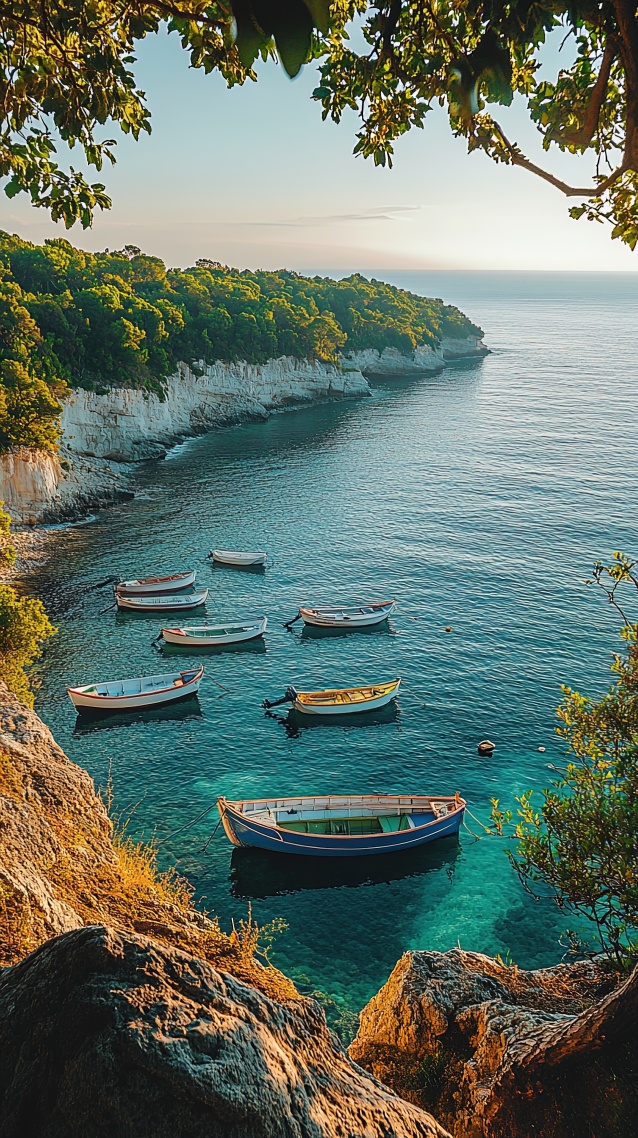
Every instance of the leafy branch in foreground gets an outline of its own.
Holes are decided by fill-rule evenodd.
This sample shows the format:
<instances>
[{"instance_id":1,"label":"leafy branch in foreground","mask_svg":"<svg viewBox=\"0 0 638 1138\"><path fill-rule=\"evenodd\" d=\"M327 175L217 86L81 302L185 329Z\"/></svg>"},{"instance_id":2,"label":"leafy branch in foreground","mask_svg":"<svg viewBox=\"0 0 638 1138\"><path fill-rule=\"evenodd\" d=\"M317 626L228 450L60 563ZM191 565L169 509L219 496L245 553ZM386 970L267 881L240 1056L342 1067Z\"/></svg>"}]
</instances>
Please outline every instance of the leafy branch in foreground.
<instances>
[{"instance_id":1,"label":"leafy branch in foreground","mask_svg":"<svg viewBox=\"0 0 638 1138\"><path fill-rule=\"evenodd\" d=\"M109 123L138 140L142 132L150 133L150 118L144 94L137 86L133 69L135 44L163 28L178 35L193 67L219 71L229 86L256 78L251 66L257 57L278 54L286 71L293 77L310 54L313 28L328 30L328 0L287 0L282 5L268 0L133 0L37 0L0 2L0 176L7 179L5 190L9 197L26 191L34 205L47 209L55 221L63 221L67 229L77 221L87 228L96 209L108 209L111 203L102 182L90 183L77 169L62 170L56 158L58 140L80 149L87 164L100 172L106 162L114 163L114 140L97 138L97 131Z\"/></svg>"},{"instance_id":2,"label":"leafy branch in foreground","mask_svg":"<svg viewBox=\"0 0 638 1138\"><path fill-rule=\"evenodd\" d=\"M341 0L333 6L333 26L329 35L320 38L316 54L322 59L320 84L313 94L322 103L324 116L339 121L346 109L357 110L361 121L355 150L380 165L391 164L394 142L413 127L422 127L432 106L445 106L453 133L466 138L469 151L482 150L496 162L520 167L544 180L569 197L587 199L570 210L572 216L612 222L612 237L619 237L633 249L638 239L638 24L635 5L628 0L588 0L529 3L524 0L496 4L482 0L379 0L373 6L365 0ZM516 142L511 141L487 107L510 106L516 94L526 102L529 118L541 135L543 148L587 156L585 184L570 185L525 155ZM544 45L552 31L561 36L566 62L551 81L541 72ZM354 49L348 39L348 24L359 16L366 48ZM593 158L596 175L588 179Z\"/></svg>"},{"instance_id":3,"label":"leafy branch in foreground","mask_svg":"<svg viewBox=\"0 0 638 1138\"><path fill-rule=\"evenodd\" d=\"M535 807L531 791L520 796L513 833L517 846L507 854L524 885L532 891L539 882L551 888L560 907L583 916L591 922L602 950L619 965L638 961L638 623L630 621L617 596L621 585L638 591L638 564L616 552L612 565L595 564L594 578L623 617L624 651L613 656L614 683L600 700L593 700L563 686L564 699L558 710L558 734L566 740L571 757L549 788L542 790L540 807ZM497 800L493 800L492 822L497 833L505 833L514 815L501 809Z\"/></svg>"},{"instance_id":4,"label":"leafy branch in foreground","mask_svg":"<svg viewBox=\"0 0 638 1138\"><path fill-rule=\"evenodd\" d=\"M63 224L90 226L95 210L111 206L103 182L89 183L77 169L62 170L55 155L59 140L81 151L87 164L98 171L115 160L114 140L97 136L115 126L136 139L150 130L150 114L134 73L136 45L163 28L178 35L193 67L219 72L229 87L256 79L254 60L278 57L288 75L294 76L310 58L320 59L320 79L314 95L323 105L323 115L338 122L348 109L358 112L361 122L354 151L381 165L391 164L394 142L414 127L422 127L432 106L445 106L453 133L466 139L469 151L482 150L496 162L519 167L551 184L568 197L585 199L570 210L572 216L612 222L612 233L633 248L638 241L638 21L632 0L511 0L496 4L491 0L271 0L37 0L0 1L0 177L5 176L8 196L23 192ZM539 132L544 148L586 156L587 185L570 185L527 156L487 108L510 105L516 95L525 100L529 117ZM564 40L566 63L551 80L541 72L544 45L552 31ZM356 49L349 34L353 26L365 43Z\"/></svg>"}]
</instances>

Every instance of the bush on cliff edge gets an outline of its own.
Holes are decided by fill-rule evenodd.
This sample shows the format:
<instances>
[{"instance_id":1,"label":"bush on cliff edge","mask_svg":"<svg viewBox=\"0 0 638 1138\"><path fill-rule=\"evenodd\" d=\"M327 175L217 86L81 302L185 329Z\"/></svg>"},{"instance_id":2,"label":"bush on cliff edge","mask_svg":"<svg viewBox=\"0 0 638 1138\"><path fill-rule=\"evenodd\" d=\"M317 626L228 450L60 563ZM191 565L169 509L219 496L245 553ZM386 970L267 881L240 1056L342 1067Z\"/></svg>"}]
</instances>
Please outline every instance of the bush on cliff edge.
<instances>
[{"instance_id":1,"label":"bush on cliff edge","mask_svg":"<svg viewBox=\"0 0 638 1138\"><path fill-rule=\"evenodd\" d=\"M39 657L42 642L54 634L56 630L49 620L43 604L39 599L19 596L13 588L7 585L0 585L0 678L14 694L29 707L33 706L34 698L25 669Z\"/></svg>"},{"instance_id":2,"label":"bush on cliff edge","mask_svg":"<svg viewBox=\"0 0 638 1138\"><path fill-rule=\"evenodd\" d=\"M558 709L558 734L566 740L570 757L548 789L541 790L542 802L537 809L531 790L518 799L518 820L513 833L518 845L507 853L523 884L532 891L539 882L551 888L560 907L585 918L605 954L621 967L638 964L638 683L638 623L632 622L618 599L618 590L625 585L638 591L638 563L616 552L612 566L596 563L593 577L624 621L621 631L626 651L614 655L612 667L616 680L600 700L593 700L563 686L564 701ZM499 810L498 800L493 800L493 821L498 832L503 833L513 813ZM573 931L570 936L574 947L582 947L579 936Z\"/></svg>"}]
</instances>

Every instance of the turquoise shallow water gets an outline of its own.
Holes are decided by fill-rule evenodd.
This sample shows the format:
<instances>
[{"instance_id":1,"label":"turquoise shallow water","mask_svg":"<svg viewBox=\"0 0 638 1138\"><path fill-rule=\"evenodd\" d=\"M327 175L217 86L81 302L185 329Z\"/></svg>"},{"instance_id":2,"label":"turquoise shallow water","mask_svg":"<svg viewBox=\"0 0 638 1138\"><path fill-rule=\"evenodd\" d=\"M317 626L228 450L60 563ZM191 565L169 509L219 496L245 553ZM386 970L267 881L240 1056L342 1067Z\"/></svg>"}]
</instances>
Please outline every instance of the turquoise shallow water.
<instances>
[{"instance_id":1,"label":"turquoise shallow water","mask_svg":"<svg viewBox=\"0 0 638 1138\"><path fill-rule=\"evenodd\" d=\"M486 360L455 365L439 376L375 384L373 399L313 407L211 434L180 447L165 461L140 467L140 493L134 502L101 513L92 524L56 530L51 561L28 584L44 597L61 631L44 656L37 708L69 755L104 785L111 767L117 807L133 810L131 830L162 839L162 859L176 862L224 925L245 916L249 900L258 923L280 916L289 924L272 957L307 990L318 988L336 1001L336 1011L357 1011L383 983L402 950L414 947L445 949L456 945L510 956L525 967L555 962L565 920L549 899L535 902L522 891L497 840L475 841L469 833L404 857L326 866L308 859L301 866L230 847L220 829L202 851L217 818L212 813L190 829L175 833L222 794L232 797L364 790L462 792L476 815L486 818L493 795L510 804L516 792L545 785L562 748L553 731L561 681L591 692L603 689L616 626L609 608L583 582L595 559L618 549L637 553L635 434L638 285L634 277L387 273L392 282L456 302L483 327L492 353ZM267 644L210 657L199 705L87 728L77 725L64 688L71 683L159 670L152 642L161 620L102 612L111 598L91 586L114 572L126 576L193 565L210 590L209 615L268 614ZM290 681L306 687L347 684L403 676L397 711L369 724L297 727L282 716L266 717L261 699L280 695ZM358 635L315 637L281 627L302 601L395 596L400 607L389 628ZM206 556L212 546L268 548L274 564L262 575L212 567ZM475 743L487 735L498 744L492 758L478 758Z\"/></svg>"}]
</instances>

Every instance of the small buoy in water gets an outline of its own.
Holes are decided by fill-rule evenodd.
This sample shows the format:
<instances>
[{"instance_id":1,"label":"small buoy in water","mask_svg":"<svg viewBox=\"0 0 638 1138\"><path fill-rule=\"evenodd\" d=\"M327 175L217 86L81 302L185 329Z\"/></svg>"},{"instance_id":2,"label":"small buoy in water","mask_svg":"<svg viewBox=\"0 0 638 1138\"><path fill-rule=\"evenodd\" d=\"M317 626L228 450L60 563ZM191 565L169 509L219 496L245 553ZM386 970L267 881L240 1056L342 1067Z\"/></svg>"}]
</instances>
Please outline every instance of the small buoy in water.
<instances>
[{"instance_id":1,"label":"small buoy in water","mask_svg":"<svg viewBox=\"0 0 638 1138\"><path fill-rule=\"evenodd\" d=\"M543 746L539 746L538 749L539 752L545 752L546 750L547 749Z\"/></svg>"},{"instance_id":2,"label":"small buoy in water","mask_svg":"<svg viewBox=\"0 0 638 1138\"><path fill-rule=\"evenodd\" d=\"M482 740L478 745L477 750L480 755L486 755L491 756L495 748L495 744L494 744L489 740Z\"/></svg>"},{"instance_id":3,"label":"small buoy in water","mask_svg":"<svg viewBox=\"0 0 638 1138\"><path fill-rule=\"evenodd\" d=\"M451 626L445 626L445 631L447 632L451 632L452 630Z\"/></svg>"}]
</instances>

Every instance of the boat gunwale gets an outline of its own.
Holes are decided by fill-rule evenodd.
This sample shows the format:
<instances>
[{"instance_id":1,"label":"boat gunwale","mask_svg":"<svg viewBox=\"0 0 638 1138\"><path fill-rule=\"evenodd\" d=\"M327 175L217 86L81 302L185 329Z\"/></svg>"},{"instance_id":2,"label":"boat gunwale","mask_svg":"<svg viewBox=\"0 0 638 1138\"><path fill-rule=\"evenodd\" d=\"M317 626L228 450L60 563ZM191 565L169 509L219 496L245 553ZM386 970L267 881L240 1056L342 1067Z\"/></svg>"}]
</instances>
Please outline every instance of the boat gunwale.
<instances>
[{"instance_id":1,"label":"boat gunwale","mask_svg":"<svg viewBox=\"0 0 638 1138\"><path fill-rule=\"evenodd\" d=\"M91 684L80 687L67 687L67 692L70 696L71 693L97 700L114 699L130 699L161 694L175 690L175 680L169 687L152 689L146 692L123 693L119 695L102 694L88 690L92 687L96 687L103 683L113 683L123 682L127 681L100 681L96 684ZM183 687L189 687L203 677L205 667L203 663L193 674L191 679L183 682ZM169 675L173 674L177 677L182 677L193 669L185 669L177 673L166 673Z\"/></svg>"},{"instance_id":2,"label":"boat gunwale","mask_svg":"<svg viewBox=\"0 0 638 1138\"><path fill-rule=\"evenodd\" d=\"M217 626L194 626L189 634L183 627L163 628L160 631L184 636L185 639L199 637L204 638L206 629ZM223 632L219 631L219 636L225 635L229 635L233 632L245 632L255 629L263 628L264 632L267 625L267 617L264 616L254 620L253 622L240 625L232 626L230 631ZM221 631L222 626L218 626Z\"/></svg>"},{"instance_id":3,"label":"boat gunwale","mask_svg":"<svg viewBox=\"0 0 638 1138\"><path fill-rule=\"evenodd\" d=\"M360 702L370 702L388 694L392 690L397 690L401 682L401 677L397 677L396 679L375 684L363 685L356 687L336 689L328 689L316 691L296 691L296 699L303 703L304 701L303 697L308 698L322 696L324 697L361 692L367 692L377 689L385 689L380 691L375 695L370 695L367 700L361 700Z\"/></svg>"},{"instance_id":4,"label":"boat gunwale","mask_svg":"<svg viewBox=\"0 0 638 1138\"><path fill-rule=\"evenodd\" d=\"M344 614L349 612L363 616L378 612L386 608L391 609L396 606L396 601L392 600L384 602L374 602L367 605L353 606L346 605L338 607L299 605L299 614L309 613L314 616L319 616L329 614L336 616L339 614ZM363 610L372 610L372 613L366 612Z\"/></svg>"},{"instance_id":5,"label":"boat gunwale","mask_svg":"<svg viewBox=\"0 0 638 1138\"><path fill-rule=\"evenodd\" d=\"M183 595L169 594L132 595L117 593L117 603L124 602L124 607L131 603L140 604L144 607L150 608L174 602L178 603L179 607L197 607L207 601L210 589L206 588L197 592Z\"/></svg>"},{"instance_id":6,"label":"boat gunwale","mask_svg":"<svg viewBox=\"0 0 638 1138\"><path fill-rule=\"evenodd\" d=\"M188 570L164 576L147 577L135 579L119 580L115 586L116 592L124 592L128 589L173 582L182 581L186 582L185 587L189 584L194 584L197 575L196 570Z\"/></svg>"},{"instance_id":7,"label":"boat gunwale","mask_svg":"<svg viewBox=\"0 0 638 1138\"><path fill-rule=\"evenodd\" d=\"M223 812L229 811L243 821L266 827L275 833L278 840L285 844L298 844L309 849L310 843L306 842L294 843L285 841L280 832L291 833L291 831L287 831L276 822L261 822L256 819L252 819L239 810L221 795L216 802L223 820ZM467 807L467 801L459 796L413 796L422 797L428 801L457 802L456 808L442 816L435 815L429 822L414 826L409 830L403 832L413 834L420 832L433 825L444 822L456 817L459 813L463 813ZM362 835L344 835L324 834L320 835L323 841L334 841L340 843L351 840L360 841L364 837L374 837L375 843L395 836L394 831L392 834ZM259 799L255 800L241 800L242 805L245 802L268 802L272 799ZM321 844L313 848L322 849ZM398 796L386 796L390 797L400 797ZM220 807L221 802L224 806Z\"/></svg>"}]
</instances>

